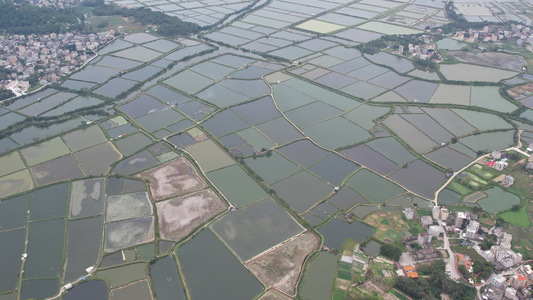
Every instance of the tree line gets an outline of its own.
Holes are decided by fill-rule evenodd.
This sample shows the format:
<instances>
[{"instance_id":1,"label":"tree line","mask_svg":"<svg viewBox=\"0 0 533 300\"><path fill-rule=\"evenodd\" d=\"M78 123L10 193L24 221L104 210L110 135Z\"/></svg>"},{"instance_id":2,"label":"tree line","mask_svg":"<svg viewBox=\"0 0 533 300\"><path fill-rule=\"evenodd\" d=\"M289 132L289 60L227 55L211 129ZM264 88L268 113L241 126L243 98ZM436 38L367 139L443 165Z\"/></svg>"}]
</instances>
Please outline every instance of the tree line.
<instances>
[{"instance_id":1,"label":"tree line","mask_svg":"<svg viewBox=\"0 0 533 300\"><path fill-rule=\"evenodd\" d=\"M71 9L59 9L44 7L33 6L28 4L16 5L8 1L0 3L0 28L4 33L29 35L30 34L47 34L52 32L59 33L62 28L69 28L69 30L79 30L83 29L83 23L78 22L78 18L83 18L82 14L79 16Z\"/></svg>"}]
</instances>

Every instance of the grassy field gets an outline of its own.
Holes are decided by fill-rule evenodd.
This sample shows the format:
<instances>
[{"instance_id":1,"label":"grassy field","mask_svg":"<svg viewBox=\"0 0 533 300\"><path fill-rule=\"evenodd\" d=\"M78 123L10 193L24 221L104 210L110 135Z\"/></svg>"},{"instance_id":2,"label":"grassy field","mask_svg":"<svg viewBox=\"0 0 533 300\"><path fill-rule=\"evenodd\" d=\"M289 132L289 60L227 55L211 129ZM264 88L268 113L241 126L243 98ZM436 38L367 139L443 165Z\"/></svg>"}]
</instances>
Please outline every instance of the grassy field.
<instances>
[{"instance_id":1,"label":"grassy field","mask_svg":"<svg viewBox=\"0 0 533 300\"><path fill-rule=\"evenodd\" d=\"M374 261L373 263L372 261L371 267L375 274L380 277L384 277L384 275L383 271L386 270L390 271L392 275L393 271L393 265L386 263L382 262L378 262Z\"/></svg>"},{"instance_id":2,"label":"grassy field","mask_svg":"<svg viewBox=\"0 0 533 300\"><path fill-rule=\"evenodd\" d=\"M411 299L407 297L402 294L396 290L394 289L393 289L389 292L392 294L397 298L401 300L409 300Z\"/></svg>"},{"instance_id":3,"label":"grassy field","mask_svg":"<svg viewBox=\"0 0 533 300\"><path fill-rule=\"evenodd\" d=\"M472 248L469 248L469 246L454 246L453 245L452 250L454 253L459 253L468 255L472 261L475 260L484 260L484 258L476 252L477 251Z\"/></svg>"},{"instance_id":4,"label":"grassy field","mask_svg":"<svg viewBox=\"0 0 533 300\"><path fill-rule=\"evenodd\" d=\"M380 239L378 240L385 241L385 239L389 239L393 241L401 241L402 239L402 234L397 231L392 230L388 230L378 238Z\"/></svg>"},{"instance_id":5,"label":"grassy field","mask_svg":"<svg viewBox=\"0 0 533 300\"><path fill-rule=\"evenodd\" d=\"M345 296L345 293L341 291L337 290L335 290L333 294L333 295L332 299L335 300L343 300Z\"/></svg>"},{"instance_id":6,"label":"grassy field","mask_svg":"<svg viewBox=\"0 0 533 300\"><path fill-rule=\"evenodd\" d=\"M463 196L465 196L472 193L472 190L462 185L457 182L453 181L447 187L451 190L458 193Z\"/></svg>"},{"instance_id":7,"label":"grassy field","mask_svg":"<svg viewBox=\"0 0 533 300\"><path fill-rule=\"evenodd\" d=\"M515 165L511 165L507 168L506 168L504 173L509 175L515 178L514 185L507 189L513 193L517 195L522 199L529 199L531 195L531 191L533 187L533 178L530 178L527 173L525 173L522 169L524 163L520 163Z\"/></svg>"},{"instance_id":8,"label":"grassy field","mask_svg":"<svg viewBox=\"0 0 533 300\"><path fill-rule=\"evenodd\" d=\"M461 211L463 212L467 211L469 211L473 210L469 207L463 206L451 206L447 205L446 207L447 207L451 214L453 212L457 212Z\"/></svg>"},{"instance_id":9,"label":"grassy field","mask_svg":"<svg viewBox=\"0 0 533 300\"><path fill-rule=\"evenodd\" d=\"M111 30L115 30L116 33L119 25L124 27L124 32L127 33L144 32L147 28L139 24L136 24L129 22L125 19L119 16L93 16L86 19L91 22L92 30L96 32L101 32Z\"/></svg>"},{"instance_id":10,"label":"grassy field","mask_svg":"<svg viewBox=\"0 0 533 300\"><path fill-rule=\"evenodd\" d=\"M533 227L525 228L520 226L508 225L507 228L508 232L513 235L512 245L513 247L512 249L524 255L524 260L530 259L533 255Z\"/></svg>"},{"instance_id":11,"label":"grassy field","mask_svg":"<svg viewBox=\"0 0 533 300\"><path fill-rule=\"evenodd\" d=\"M358 243L354 240L350 238L347 238L343 243L341 248L344 255L348 255L351 256L355 247L357 244Z\"/></svg>"},{"instance_id":12,"label":"grassy field","mask_svg":"<svg viewBox=\"0 0 533 300\"><path fill-rule=\"evenodd\" d=\"M519 211L515 212L514 211L506 212L499 215L503 219L508 223L524 227L530 227L531 225L530 217L529 217L527 209L527 205L523 205L520 209Z\"/></svg>"},{"instance_id":13,"label":"grassy field","mask_svg":"<svg viewBox=\"0 0 533 300\"><path fill-rule=\"evenodd\" d=\"M473 166L468 169L468 171L486 180L489 180L499 175L499 172L487 166L486 166L479 164L474 164Z\"/></svg>"}]
</instances>

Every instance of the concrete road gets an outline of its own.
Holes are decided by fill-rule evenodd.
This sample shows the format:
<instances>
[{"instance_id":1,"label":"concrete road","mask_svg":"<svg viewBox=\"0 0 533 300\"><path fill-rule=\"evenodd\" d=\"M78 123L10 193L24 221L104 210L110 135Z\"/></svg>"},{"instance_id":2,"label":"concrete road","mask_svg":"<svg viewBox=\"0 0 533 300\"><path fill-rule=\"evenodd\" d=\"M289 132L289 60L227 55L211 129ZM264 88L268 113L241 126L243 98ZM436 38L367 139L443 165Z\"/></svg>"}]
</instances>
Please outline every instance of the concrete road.
<instances>
[{"instance_id":1,"label":"concrete road","mask_svg":"<svg viewBox=\"0 0 533 300\"><path fill-rule=\"evenodd\" d=\"M461 277L456 267L456 259L455 255L451 249L448 237L446 231L444 231L444 246L443 248L449 252L447 253L451 256L447 259L445 259L446 265L446 271L448 275L452 280L461 279Z\"/></svg>"}]
</instances>

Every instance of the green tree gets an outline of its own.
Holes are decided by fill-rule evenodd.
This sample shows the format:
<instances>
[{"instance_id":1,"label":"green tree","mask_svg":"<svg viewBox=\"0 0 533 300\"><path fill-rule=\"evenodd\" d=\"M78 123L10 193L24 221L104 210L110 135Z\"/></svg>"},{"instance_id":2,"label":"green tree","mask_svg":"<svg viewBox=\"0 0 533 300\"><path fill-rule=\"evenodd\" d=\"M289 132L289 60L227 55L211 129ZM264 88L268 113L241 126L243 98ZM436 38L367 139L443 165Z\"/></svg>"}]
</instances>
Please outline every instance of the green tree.
<instances>
[{"instance_id":1,"label":"green tree","mask_svg":"<svg viewBox=\"0 0 533 300\"><path fill-rule=\"evenodd\" d=\"M394 245L390 244L385 244L380 247L380 254L381 254L394 260L398 261L400 258L402 252L400 248Z\"/></svg>"},{"instance_id":2,"label":"green tree","mask_svg":"<svg viewBox=\"0 0 533 300\"><path fill-rule=\"evenodd\" d=\"M15 94L10 90L6 89L2 87L0 87L0 100L2 100L10 98L15 96Z\"/></svg>"},{"instance_id":3,"label":"green tree","mask_svg":"<svg viewBox=\"0 0 533 300\"><path fill-rule=\"evenodd\" d=\"M471 278L470 274L466 268L465 265L459 265L458 268L458 270L462 276L466 279Z\"/></svg>"},{"instance_id":4,"label":"green tree","mask_svg":"<svg viewBox=\"0 0 533 300\"><path fill-rule=\"evenodd\" d=\"M477 275L477 279L487 279L492 275L493 271L493 267L491 263L485 260L477 259L479 260L474 260L473 271L474 274Z\"/></svg>"}]
</instances>

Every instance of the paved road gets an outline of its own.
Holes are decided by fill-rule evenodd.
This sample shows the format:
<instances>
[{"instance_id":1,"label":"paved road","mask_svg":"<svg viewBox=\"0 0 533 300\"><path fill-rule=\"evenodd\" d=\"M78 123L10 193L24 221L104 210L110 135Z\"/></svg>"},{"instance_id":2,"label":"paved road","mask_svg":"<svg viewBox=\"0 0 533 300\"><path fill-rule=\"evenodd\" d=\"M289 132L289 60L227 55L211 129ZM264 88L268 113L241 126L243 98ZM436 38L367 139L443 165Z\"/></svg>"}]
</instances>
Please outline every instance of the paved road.
<instances>
[{"instance_id":1,"label":"paved road","mask_svg":"<svg viewBox=\"0 0 533 300\"><path fill-rule=\"evenodd\" d=\"M451 249L448 237L446 231L444 231L444 238L443 236L444 242L444 246L443 248L449 252L447 253L451 256L449 258L445 260L446 264L446 271L450 271L449 275L452 280L460 279L461 277L456 267L456 260L455 255ZM441 226L443 228L442 223Z\"/></svg>"}]
</instances>

